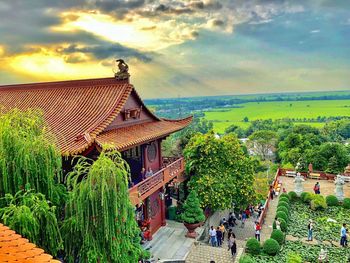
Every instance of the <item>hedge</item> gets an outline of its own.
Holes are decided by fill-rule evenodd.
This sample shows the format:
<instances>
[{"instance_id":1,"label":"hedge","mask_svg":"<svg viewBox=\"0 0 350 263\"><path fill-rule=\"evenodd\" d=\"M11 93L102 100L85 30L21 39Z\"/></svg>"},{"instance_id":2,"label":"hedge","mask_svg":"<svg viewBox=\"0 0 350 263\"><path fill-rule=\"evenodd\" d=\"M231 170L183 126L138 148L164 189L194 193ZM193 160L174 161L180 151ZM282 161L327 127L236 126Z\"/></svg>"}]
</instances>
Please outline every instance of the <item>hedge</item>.
<instances>
[{"instance_id":1,"label":"hedge","mask_svg":"<svg viewBox=\"0 0 350 263\"><path fill-rule=\"evenodd\" d=\"M284 219L280 218L277 219L280 221L280 226L282 231L285 232L287 231L287 223Z\"/></svg>"},{"instance_id":2,"label":"hedge","mask_svg":"<svg viewBox=\"0 0 350 263\"><path fill-rule=\"evenodd\" d=\"M288 215L289 215L289 211L285 206L281 206L277 208L276 213L280 211L281 211L287 214Z\"/></svg>"},{"instance_id":3,"label":"hedge","mask_svg":"<svg viewBox=\"0 0 350 263\"><path fill-rule=\"evenodd\" d=\"M287 193L283 193L280 195L280 199L281 197L285 197L289 199L289 197Z\"/></svg>"},{"instance_id":4,"label":"hedge","mask_svg":"<svg viewBox=\"0 0 350 263\"><path fill-rule=\"evenodd\" d=\"M326 202L328 206L337 206L339 202L338 201L337 197L333 195L328 195L326 198Z\"/></svg>"},{"instance_id":5,"label":"hedge","mask_svg":"<svg viewBox=\"0 0 350 263\"><path fill-rule=\"evenodd\" d=\"M289 212L290 208L290 205L287 203L283 201L282 201L280 202L279 203L277 207L278 208L282 206L287 208Z\"/></svg>"},{"instance_id":6,"label":"hedge","mask_svg":"<svg viewBox=\"0 0 350 263\"><path fill-rule=\"evenodd\" d=\"M279 251L280 250L280 246L278 242L274 239L271 238L266 240L263 246L263 249L265 253L272 256L276 255Z\"/></svg>"},{"instance_id":7,"label":"hedge","mask_svg":"<svg viewBox=\"0 0 350 263\"><path fill-rule=\"evenodd\" d=\"M350 198L344 198L343 203L343 207L347 209L350 209Z\"/></svg>"},{"instance_id":8,"label":"hedge","mask_svg":"<svg viewBox=\"0 0 350 263\"><path fill-rule=\"evenodd\" d=\"M313 197L313 194L312 194L308 192L304 195L304 196L302 200L303 200L304 203L310 203Z\"/></svg>"},{"instance_id":9,"label":"hedge","mask_svg":"<svg viewBox=\"0 0 350 263\"><path fill-rule=\"evenodd\" d=\"M280 211L276 213L276 217L280 219L280 218L285 220L287 223L289 219L288 214L284 213L286 212Z\"/></svg>"},{"instance_id":10,"label":"hedge","mask_svg":"<svg viewBox=\"0 0 350 263\"><path fill-rule=\"evenodd\" d=\"M279 198L279 202L283 201L288 203L289 205L290 201L289 198L288 198L284 196Z\"/></svg>"},{"instance_id":11,"label":"hedge","mask_svg":"<svg viewBox=\"0 0 350 263\"><path fill-rule=\"evenodd\" d=\"M287 259L287 263L300 263L304 262L302 260L302 258L298 253L294 252L290 252L289 254L288 252Z\"/></svg>"},{"instance_id":12,"label":"hedge","mask_svg":"<svg viewBox=\"0 0 350 263\"><path fill-rule=\"evenodd\" d=\"M259 241L255 238L251 238L247 241L246 246L246 248L249 253L254 255L258 255L260 252L260 245Z\"/></svg>"},{"instance_id":13,"label":"hedge","mask_svg":"<svg viewBox=\"0 0 350 263\"><path fill-rule=\"evenodd\" d=\"M281 230L275 229L274 229L271 234L271 238L274 239L281 245L284 243L284 234Z\"/></svg>"},{"instance_id":14,"label":"hedge","mask_svg":"<svg viewBox=\"0 0 350 263\"><path fill-rule=\"evenodd\" d=\"M319 195L314 195L313 194L312 199L310 203L310 206L312 210L320 210L325 209L327 208L327 204L325 198L323 196Z\"/></svg>"},{"instance_id":15,"label":"hedge","mask_svg":"<svg viewBox=\"0 0 350 263\"><path fill-rule=\"evenodd\" d=\"M293 191L290 191L288 194L290 201L294 201L298 199L298 198L297 194Z\"/></svg>"}]
</instances>

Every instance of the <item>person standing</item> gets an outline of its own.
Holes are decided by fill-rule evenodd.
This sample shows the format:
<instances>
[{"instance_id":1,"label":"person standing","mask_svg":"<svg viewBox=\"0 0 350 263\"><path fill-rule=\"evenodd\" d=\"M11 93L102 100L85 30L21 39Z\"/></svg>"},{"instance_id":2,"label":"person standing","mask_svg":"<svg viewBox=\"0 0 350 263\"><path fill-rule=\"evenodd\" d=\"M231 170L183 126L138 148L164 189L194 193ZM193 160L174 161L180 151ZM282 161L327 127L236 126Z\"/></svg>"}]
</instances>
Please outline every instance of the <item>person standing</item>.
<instances>
[{"instance_id":1,"label":"person standing","mask_svg":"<svg viewBox=\"0 0 350 263\"><path fill-rule=\"evenodd\" d=\"M312 241L313 239L313 222L310 218L308 226L308 241Z\"/></svg>"},{"instance_id":2,"label":"person standing","mask_svg":"<svg viewBox=\"0 0 350 263\"><path fill-rule=\"evenodd\" d=\"M220 227L217 227L216 231L216 235L217 245L219 247L221 247L222 243L222 233L220 229Z\"/></svg>"},{"instance_id":3,"label":"person standing","mask_svg":"<svg viewBox=\"0 0 350 263\"><path fill-rule=\"evenodd\" d=\"M146 178L151 177L153 174L153 169L152 171L151 167L149 167L145 175Z\"/></svg>"},{"instance_id":4,"label":"person standing","mask_svg":"<svg viewBox=\"0 0 350 263\"><path fill-rule=\"evenodd\" d=\"M242 219L241 226L243 229L247 218L247 217L246 213L243 211L242 214Z\"/></svg>"},{"instance_id":5,"label":"person standing","mask_svg":"<svg viewBox=\"0 0 350 263\"><path fill-rule=\"evenodd\" d=\"M314 186L314 190L313 188L315 194L320 194L320 185L318 181Z\"/></svg>"},{"instance_id":6,"label":"person standing","mask_svg":"<svg viewBox=\"0 0 350 263\"><path fill-rule=\"evenodd\" d=\"M260 243L260 235L261 227L259 223L260 222L255 222L255 237Z\"/></svg>"},{"instance_id":7,"label":"person standing","mask_svg":"<svg viewBox=\"0 0 350 263\"><path fill-rule=\"evenodd\" d=\"M219 228L219 229L222 233L222 241L224 241L225 232L226 230L224 224L221 224Z\"/></svg>"},{"instance_id":8,"label":"person standing","mask_svg":"<svg viewBox=\"0 0 350 263\"><path fill-rule=\"evenodd\" d=\"M146 177L146 169L143 167L140 173L141 180L144 180Z\"/></svg>"},{"instance_id":9,"label":"person standing","mask_svg":"<svg viewBox=\"0 0 350 263\"><path fill-rule=\"evenodd\" d=\"M229 238L228 239L228 250L231 250L231 255L234 256L235 256L237 250L236 239L235 234L233 233L231 233Z\"/></svg>"},{"instance_id":10,"label":"person standing","mask_svg":"<svg viewBox=\"0 0 350 263\"><path fill-rule=\"evenodd\" d=\"M275 217L275 221L276 229L281 230L280 224L281 224L277 217Z\"/></svg>"},{"instance_id":11,"label":"person standing","mask_svg":"<svg viewBox=\"0 0 350 263\"><path fill-rule=\"evenodd\" d=\"M270 197L272 201L274 197L274 190L272 185L270 185Z\"/></svg>"},{"instance_id":12,"label":"person standing","mask_svg":"<svg viewBox=\"0 0 350 263\"><path fill-rule=\"evenodd\" d=\"M216 231L212 225L211 228L209 231L210 241L212 246L215 247L217 243L217 236Z\"/></svg>"},{"instance_id":13,"label":"person standing","mask_svg":"<svg viewBox=\"0 0 350 263\"><path fill-rule=\"evenodd\" d=\"M347 233L346 225L344 222L343 225L341 229L341 237L340 244L343 248L344 247L347 245L347 235L346 237Z\"/></svg>"}]
</instances>

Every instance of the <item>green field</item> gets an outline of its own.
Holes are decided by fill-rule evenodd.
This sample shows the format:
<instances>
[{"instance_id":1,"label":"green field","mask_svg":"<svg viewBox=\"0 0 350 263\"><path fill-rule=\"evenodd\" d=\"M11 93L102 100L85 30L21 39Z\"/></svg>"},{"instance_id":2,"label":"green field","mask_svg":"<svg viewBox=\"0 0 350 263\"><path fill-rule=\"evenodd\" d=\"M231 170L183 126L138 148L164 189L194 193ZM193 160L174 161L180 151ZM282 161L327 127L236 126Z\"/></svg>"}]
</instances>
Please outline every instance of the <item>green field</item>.
<instances>
[{"instance_id":1,"label":"green field","mask_svg":"<svg viewBox=\"0 0 350 263\"><path fill-rule=\"evenodd\" d=\"M254 102L242 104L238 104L243 108L232 108L227 111L215 111L205 112L205 118L214 122L214 128L216 132L223 133L226 128L231 125L234 124L238 125L243 128L247 128L249 126L249 122L243 122L243 117L248 117L249 121L260 119L271 119L294 118L316 118L319 116L324 116L328 117L333 116L350 116L350 100L317 100L313 101L294 101L272 102ZM322 127L325 123L313 123L306 123L316 127Z\"/></svg>"}]
</instances>

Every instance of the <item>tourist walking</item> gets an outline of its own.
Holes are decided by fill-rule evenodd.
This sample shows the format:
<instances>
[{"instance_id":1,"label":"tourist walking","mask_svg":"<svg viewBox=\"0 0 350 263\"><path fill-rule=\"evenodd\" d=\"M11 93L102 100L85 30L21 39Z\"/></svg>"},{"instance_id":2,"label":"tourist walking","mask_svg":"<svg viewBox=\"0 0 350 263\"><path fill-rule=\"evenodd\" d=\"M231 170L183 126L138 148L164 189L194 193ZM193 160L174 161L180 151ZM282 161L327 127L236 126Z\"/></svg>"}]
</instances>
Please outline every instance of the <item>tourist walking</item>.
<instances>
[{"instance_id":1,"label":"tourist walking","mask_svg":"<svg viewBox=\"0 0 350 263\"><path fill-rule=\"evenodd\" d=\"M275 193L272 185L270 185L270 196L271 200L273 200L274 196Z\"/></svg>"},{"instance_id":2,"label":"tourist walking","mask_svg":"<svg viewBox=\"0 0 350 263\"><path fill-rule=\"evenodd\" d=\"M314 193L316 194L320 194L320 186L319 182L317 182L314 187Z\"/></svg>"},{"instance_id":3,"label":"tourist walking","mask_svg":"<svg viewBox=\"0 0 350 263\"><path fill-rule=\"evenodd\" d=\"M232 229L229 229L228 232L228 237L227 238L229 239L233 233Z\"/></svg>"},{"instance_id":4,"label":"tourist walking","mask_svg":"<svg viewBox=\"0 0 350 263\"><path fill-rule=\"evenodd\" d=\"M259 223L260 222L255 222L255 237L260 243L260 235L261 227Z\"/></svg>"},{"instance_id":5,"label":"tourist walking","mask_svg":"<svg viewBox=\"0 0 350 263\"><path fill-rule=\"evenodd\" d=\"M237 250L236 239L235 234L233 233L231 233L229 238L228 239L228 250L231 250L231 255L234 256L235 256Z\"/></svg>"},{"instance_id":6,"label":"tourist walking","mask_svg":"<svg viewBox=\"0 0 350 263\"><path fill-rule=\"evenodd\" d=\"M209 229L210 242L213 247L215 247L217 243L217 236L216 231L212 225L210 231Z\"/></svg>"},{"instance_id":7,"label":"tourist walking","mask_svg":"<svg viewBox=\"0 0 350 263\"><path fill-rule=\"evenodd\" d=\"M217 245L219 247L221 247L222 243L222 233L220 229L220 227L217 227L216 231L216 235Z\"/></svg>"},{"instance_id":8,"label":"tourist walking","mask_svg":"<svg viewBox=\"0 0 350 263\"><path fill-rule=\"evenodd\" d=\"M341 229L341 237L340 244L343 248L344 247L347 245L347 232L346 225L344 222L343 225Z\"/></svg>"},{"instance_id":9,"label":"tourist walking","mask_svg":"<svg viewBox=\"0 0 350 263\"><path fill-rule=\"evenodd\" d=\"M241 219L241 228L244 228L247 217L246 213L243 211L242 210Z\"/></svg>"},{"instance_id":10,"label":"tourist walking","mask_svg":"<svg viewBox=\"0 0 350 263\"><path fill-rule=\"evenodd\" d=\"M312 241L313 239L313 222L310 218L308 226L308 241Z\"/></svg>"}]
</instances>

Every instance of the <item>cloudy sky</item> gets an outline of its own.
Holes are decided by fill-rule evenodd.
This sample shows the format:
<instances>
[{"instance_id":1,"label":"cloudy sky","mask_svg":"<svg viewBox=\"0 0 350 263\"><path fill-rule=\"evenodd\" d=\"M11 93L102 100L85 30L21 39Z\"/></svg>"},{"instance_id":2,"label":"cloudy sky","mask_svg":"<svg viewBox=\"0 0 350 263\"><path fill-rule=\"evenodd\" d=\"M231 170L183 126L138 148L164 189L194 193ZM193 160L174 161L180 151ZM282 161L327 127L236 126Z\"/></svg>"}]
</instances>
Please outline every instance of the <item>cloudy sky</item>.
<instances>
[{"instance_id":1,"label":"cloudy sky","mask_svg":"<svg viewBox=\"0 0 350 263\"><path fill-rule=\"evenodd\" d=\"M113 76L113 61L117 58L124 58L130 66L132 81L141 95L146 98L279 92L306 91L350 90L350 0L168 0L0 0L0 84L103 77Z\"/></svg>"}]
</instances>

